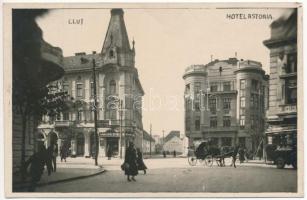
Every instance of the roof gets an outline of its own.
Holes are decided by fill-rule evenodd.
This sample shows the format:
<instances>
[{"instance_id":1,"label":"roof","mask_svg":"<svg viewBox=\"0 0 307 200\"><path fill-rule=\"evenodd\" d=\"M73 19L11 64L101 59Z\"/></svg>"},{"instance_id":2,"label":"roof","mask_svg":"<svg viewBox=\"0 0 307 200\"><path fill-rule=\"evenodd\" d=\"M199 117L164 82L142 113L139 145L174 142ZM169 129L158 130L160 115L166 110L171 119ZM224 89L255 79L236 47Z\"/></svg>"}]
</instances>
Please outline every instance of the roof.
<instances>
[{"instance_id":1,"label":"roof","mask_svg":"<svg viewBox=\"0 0 307 200\"><path fill-rule=\"evenodd\" d=\"M111 17L108 28L105 38L101 53L104 54L108 48L112 46L116 46L119 50L124 52L128 52L131 50L130 47L127 31L126 29L123 14L124 16L124 11L121 9L112 9L111 12Z\"/></svg>"},{"instance_id":2,"label":"roof","mask_svg":"<svg viewBox=\"0 0 307 200\"><path fill-rule=\"evenodd\" d=\"M149 133L144 130L143 131L143 139L147 140L148 141L152 140L150 141L155 142L155 139L152 137L151 137Z\"/></svg>"},{"instance_id":3,"label":"roof","mask_svg":"<svg viewBox=\"0 0 307 200\"><path fill-rule=\"evenodd\" d=\"M68 71L74 71L88 69L92 69L93 65L92 61L94 58L97 62L98 61L101 59L101 55L99 54L90 54L80 53L76 53L75 56L65 57L63 59L64 70L67 72Z\"/></svg>"},{"instance_id":4,"label":"roof","mask_svg":"<svg viewBox=\"0 0 307 200\"><path fill-rule=\"evenodd\" d=\"M170 140L175 137L181 138L180 137L180 131L174 130L173 131L169 131L171 132L164 138L164 143L168 142Z\"/></svg>"}]
</instances>

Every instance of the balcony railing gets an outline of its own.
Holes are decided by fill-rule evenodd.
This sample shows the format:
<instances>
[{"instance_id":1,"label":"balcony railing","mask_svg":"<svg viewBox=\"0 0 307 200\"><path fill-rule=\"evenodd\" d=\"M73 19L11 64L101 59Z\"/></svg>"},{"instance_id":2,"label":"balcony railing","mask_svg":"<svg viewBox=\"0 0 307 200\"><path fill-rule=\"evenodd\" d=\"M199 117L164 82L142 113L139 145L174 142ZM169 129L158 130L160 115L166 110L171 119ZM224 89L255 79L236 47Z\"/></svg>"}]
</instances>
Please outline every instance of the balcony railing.
<instances>
[{"instance_id":1,"label":"balcony railing","mask_svg":"<svg viewBox=\"0 0 307 200\"><path fill-rule=\"evenodd\" d=\"M297 112L297 105L295 104L289 104L285 105L280 105L280 113L278 114L296 114Z\"/></svg>"},{"instance_id":2,"label":"balcony railing","mask_svg":"<svg viewBox=\"0 0 307 200\"><path fill-rule=\"evenodd\" d=\"M71 121L67 120L63 120L63 121L58 120L56 121L55 122L55 127L69 127L71 125Z\"/></svg>"},{"instance_id":3,"label":"balcony railing","mask_svg":"<svg viewBox=\"0 0 307 200\"><path fill-rule=\"evenodd\" d=\"M238 130L238 126L222 127L224 126L211 127L207 127L209 126L202 125L202 131L206 133L215 132L223 132L236 131Z\"/></svg>"}]
</instances>

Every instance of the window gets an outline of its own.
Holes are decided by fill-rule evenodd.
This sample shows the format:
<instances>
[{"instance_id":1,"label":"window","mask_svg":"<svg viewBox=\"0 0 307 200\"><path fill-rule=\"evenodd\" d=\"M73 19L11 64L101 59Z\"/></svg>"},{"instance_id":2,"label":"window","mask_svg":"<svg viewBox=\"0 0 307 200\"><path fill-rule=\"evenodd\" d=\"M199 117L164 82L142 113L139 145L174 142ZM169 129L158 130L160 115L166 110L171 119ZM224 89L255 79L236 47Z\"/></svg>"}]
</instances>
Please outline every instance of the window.
<instances>
[{"instance_id":1,"label":"window","mask_svg":"<svg viewBox=\"0 0 307 200\"><path fill-rule=\"evenodd\" d=\"M217 127L217 117L210 117L210 127L214 128Z\"/></svg>"},{"instance_id":2,"label":"window","mask_svg":"<svg viewBox=\"0 0 307 200\"><path fill-rule=\"evenodd\" d=\"M253 108L254 106L254 95L251 95L250 100L250 107Z\"/></svg>"},{"instance_id":3,"label":"window","mask_svg":"<svg viewBox=\"0 0 307 200\"><path fill-rule=\"evenodd\" d=\"M212 85L210 87L210 91L213 92L217 92L218 91L218 87L217 83L212 83Z\"/></svg>"},{"instance_id":4,"label":"window","mask_svg":"<svg viewBox=\"0 0 307 200\"><path fill-rule=\"evenodd\" d=\"M230 110L231 108L231 98L224 98L223 101L223 109L226 110Z\"/></svg>"},{"instance_id":5,"label":"window","mask_svg":"<svg viewBox=\"0 0 307 200\"><path fill-rule=\"evenodd\" d=\"M82 97L83 95L83 84L78 83L77 86L77 97Z\"/></svg>"},{"instance_id":6,"label":"window","mask_svg":"<svg viewBox=\"0 0 307 200\"><path fill-rule=\"evenodd\" d=\"M286 73L293 73L297 72L297 57L296 53L292 54L288 54L287 56L287 60Z\"/></svg>"},{"instance_id":7,"label":"window","mask_svg":"<svg viewBox=\"0 0 307 200\"><path fill-rule=\"evenodd\" d=\"M246 138L244 137L239 137L239 145L243 147L247 146L246 145Z\"/></svg>"},{"instance_id":8,"label":"window","mask_svg":"<svg viewBox=\"0 0 307 200\"><path fill-rule=\"evenodd\" d=\"M200 102L199 101L195 101L194 103L194 107L196 111L200 111Z\"/></svg>"},{"instance_id":9,"label":"window","mask_svg":"<svg viewBox=\"0 0 307 200\"><path fill-rule=\"evenodd\" d=\"M69 113L68 112L64 112L63 115L63 120L69 120Z\"/></svg>"},{"instance_id":10,"label":"window","mask_svg":"<svg viewBox=\"0 0 307 200\"><path fill-rule=\"evenodd\" d=\"M240 117L240 127L243 128L245 127L245 117L246 116L242 115Z\"/></svg>"},{"instance_id":11,"label":"window","mask_svg":"<svg viewBox=\"0 0 307 200\"><path fill-rule=\"evenodd\" d=\"M198 115L195 120L195 130L198 131L200 130L200 118Z\"/></svg>"},{"instance_id":12,"label":"window","mask_svg":"<svg viewBox=\"0 0 307 200\"><path fill-rule=\"evenodd\" d=\"M245 115L245 109L246 108L242 107L240 109L240 115Z\"/></svg>"},{"instance_id":13,"label":"window","mask_svg":"<svg viewBox=\"0 0 307 200\"><path fill-rule=\"evenodd\" d=\"M212 114L216 114L217 101L214 97L213 99L209 99L209 107Z\"/></svg>"},{"instance_id":14,"label":"window","mask_svg":"<svg viewBox=\"0 0 307 200\"><path fill-rule=\"evenodd\" d=\"M255 92L257 92L259 88L259 84L258 81L253 79L251 83L251 90Z\"/></svg>"},{"instance_id":15,"label":"window","mask_svg":"<svg viewBox=\"0 0 307 200\"><path fill-rule=\"evenodd\" d=\"M296 79L291 79L293 80L289 79L291 80L286 80L285 92L286 94L285 99L286 97L286 102L284 103L288 104L292 104L297 102L297 83Z\"/></svg>"},{"instance_id":16,"label":"window","mask_svg":"<svg viewBox=\"0 0 307 200\"><path fill-rule=\"evenodd\" d=\"M190 117L186 117L185 122L185 127L186 131L190 131Z\"/></svg>"},{"instance_id":17,"label":"window","mask_svg":"<svg viewBox=\"0 0 307 200\"><path fill-rule=\"evenodd\" d=\"M82 118L83 112L82 110L79 110L77 114L77 119L78 121L82 121L83 117Z\"/></svg>"},{"instance_id":18,"label":"window","mask_svg":"<svg viewBox=\"0 0 307 200\"><path fill-rule=\"evenodd\" d=\"M229 116L224 116L223 119L223 127L230 127L231 125L231 120Z\"/></svg>"},{"instance_id":19,"label":"window","mask_svg":"<svg viewBox=\"0 0 307 200\"><path fill-rule=\"evenodd\" d=\"M190 93L190 84L187 84L185 88L185 93L188 94Z\"/></svg>"},{"instance_id":20,"label":"window","mask_svg":"<svg viewBox=\"0 0 307 200\"><path fill-rule=\"evenodd\" d=\"M251 128L254 129L255 127L255 116L253 115L249 116L251 117L250 122L251 120Z\"/></svg>"},{"instance_id":21,"label":"window","mask_svg":"<svg viewBox=\"0 0 307 200\"><path fill-rule=\"evenodd\" d=\"M232 146L232 138L230 137L223 137L221 138L222 146Z\"/></svg>"},{"instance_id":22,"label":"window","mask_svg":"<svg viewBox=\"0 0 307 200\"><path fill-rule=\"evenodd\" d=\"M240 82L240 88L241 90L246 88L246 80L245 79L241 79Z\"/></svg>"},{"instance_id":23,"label":"window","mask_svg":"<svg viewBox=\"0 0 307 200\"><path fill-rule=\"evenodd\" d=\"M254 95L254 107L257 111L259 107L258 108L259 104L258 106L259 102L258 99L259 99L258 95Z\"/></svg>"},{"instance_id":24,"label":"window","mask_svg":"<svg viewBox=\"0 0 307 200\"><path fill-rule=\"evenodd\" d=\"M230 91L231 90L231 86L230 82L224 82L223 85L223 91Z\"/></svg>"},{"instance_id":25,"label":"window","mask_svg":"<svg viewBox=\"0 0 307 200\"><path fill-rule=\"evenodd\" d=\"M56 120L61 120L61 115L59 114L56 115Z\"/></svg>"},{"instance_id":26,"label":"window","mask_svg":"<svg viewBox=\"0 0 307 200\"><path fill-rule=\"evenodd\" d=\"M199 82L195 82L194 85L194 94L196 95L200 93L201 87L201 83Z\"/></svg>"},{"instance_id":27,"label":"window","mask_svg":"<svg viewBox=\"0 0 307 200\"><path fill-rule=\"evenodd\" d=\"M111 80L109 86L110 84L110 94L116 94L116 84L115 80Z\"/></svg>"},{"instance_id":28,"label":"window","mask_svg":"<svg viewBox=\"0 0 307 200\"><path fill-rule=\"evenodd\" d=\"M109 55L110 58L113 58L114 56L114 51L112 50L110 50Z\"/></svg>"},{"instance_id":29,"label":"window","mask_svg":"<svg viewBox=\"0 0 307 200\"><path fill-rule=\"evenodd\" d=\"M245 97L240 97L240 107L245 107Z\"/></svg>"}]
</instances>

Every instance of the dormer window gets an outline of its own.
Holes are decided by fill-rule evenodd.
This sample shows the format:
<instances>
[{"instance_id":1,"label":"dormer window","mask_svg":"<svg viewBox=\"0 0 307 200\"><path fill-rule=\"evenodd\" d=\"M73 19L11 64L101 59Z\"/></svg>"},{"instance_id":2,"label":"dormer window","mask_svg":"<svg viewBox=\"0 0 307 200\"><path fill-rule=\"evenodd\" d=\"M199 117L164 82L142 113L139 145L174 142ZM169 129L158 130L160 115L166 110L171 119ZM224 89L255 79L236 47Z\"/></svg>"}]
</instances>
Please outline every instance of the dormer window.
<instances>
[{"instance_id":1,"label":"dormer window","mask_svg":"<svg viewBox=\"0 0 307 200\"><path fill-rule=\"evenodd\" d=\"M113 58L114 56L114 51L112 50L110 50L109 55L110 58Z\"/></svg>"}]
</instances>

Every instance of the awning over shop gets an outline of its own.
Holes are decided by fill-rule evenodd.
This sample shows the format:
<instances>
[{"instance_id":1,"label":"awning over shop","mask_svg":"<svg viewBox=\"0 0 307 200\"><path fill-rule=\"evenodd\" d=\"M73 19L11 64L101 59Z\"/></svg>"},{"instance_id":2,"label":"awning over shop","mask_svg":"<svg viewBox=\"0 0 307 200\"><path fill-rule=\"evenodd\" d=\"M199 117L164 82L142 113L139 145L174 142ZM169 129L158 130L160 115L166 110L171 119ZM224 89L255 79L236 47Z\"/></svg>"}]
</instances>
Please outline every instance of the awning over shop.
<instances>
[{"instance_id":1,"label":"awning over shop","mask_svg":"<svg viewBox=\"0 0 307 200\"><path fill-rule=\"evenodd\" d=\"M267 131L266 134L288 134L292 132L297 132L297 129L288 129L284 130L277 130Z\"/></svg>"}]
</instances>

